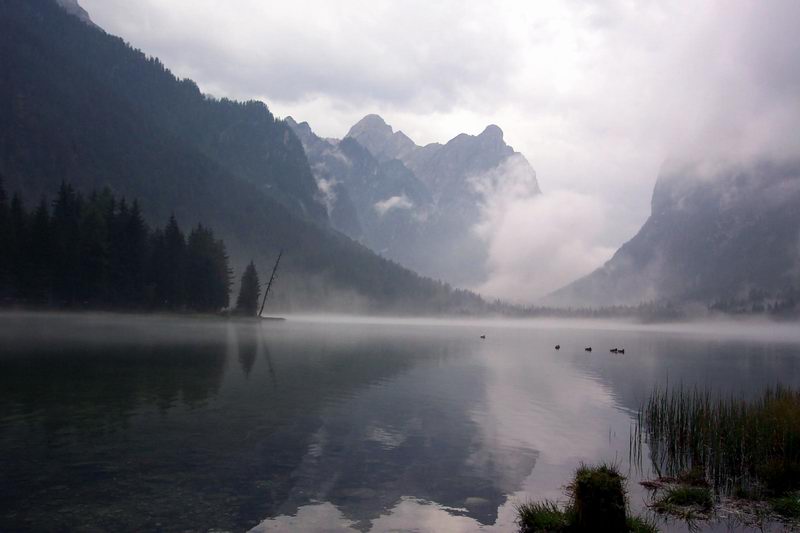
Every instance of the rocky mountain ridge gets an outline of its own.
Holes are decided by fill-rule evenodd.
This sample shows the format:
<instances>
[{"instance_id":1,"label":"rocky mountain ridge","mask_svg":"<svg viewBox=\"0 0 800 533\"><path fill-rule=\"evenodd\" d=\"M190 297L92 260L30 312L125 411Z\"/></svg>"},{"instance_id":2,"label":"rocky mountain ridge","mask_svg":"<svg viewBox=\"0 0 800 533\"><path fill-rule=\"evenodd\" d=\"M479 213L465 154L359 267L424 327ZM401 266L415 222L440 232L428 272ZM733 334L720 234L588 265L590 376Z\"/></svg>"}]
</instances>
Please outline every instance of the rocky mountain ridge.
<instances>
[{"instance_id":1,"label":"rocky mountain ridge","mask_svg":"<svg viewBox=\"0 0 800 533\"><path fill-rule=\"evenodd\" d=\"M88 12L79 4L78 0L55 0L65 11L87 24L95 26Z\"/></svg>"},{"instance_id":2,"label":"rocky mountain ridge","mask_svg":"<svg viewBox=\"0 0 800 533\"><path fill-rule=\"evenodd\" d=\"M756 161L740 164L697 162L669 162L664 166L654 189L651 215L638 233L620 248L612 258L598 270L554 293L548 301L564 305L613 305L656 301L726 305L733 301L761 307L800 290L800 162L782 162Z\"/></svg>"},{"instance_id":3,"label":"rocky mountain ridge","mask_svg":"<svg viewBox=\"0 0 800 533\"><path fill-rule=\"evenodd\" d=\"M509 162L530 181L534 195L540 193L535 173L524 156L505 143L502 130L494 125L487 126L479 135L460 134L444 144L436 143L420 146L401 131L396 131L379 116L373 114L366 116L354 125L342 140L323 139L315 135L307 122L298 123L290 117L285 120L302 142L334 227L389 258L422 273L457 285L468 286L484 281L486 276L487 245L472 229L480 222L488 188L485 183L505 180Z\"/></svg>"}]
</instances>

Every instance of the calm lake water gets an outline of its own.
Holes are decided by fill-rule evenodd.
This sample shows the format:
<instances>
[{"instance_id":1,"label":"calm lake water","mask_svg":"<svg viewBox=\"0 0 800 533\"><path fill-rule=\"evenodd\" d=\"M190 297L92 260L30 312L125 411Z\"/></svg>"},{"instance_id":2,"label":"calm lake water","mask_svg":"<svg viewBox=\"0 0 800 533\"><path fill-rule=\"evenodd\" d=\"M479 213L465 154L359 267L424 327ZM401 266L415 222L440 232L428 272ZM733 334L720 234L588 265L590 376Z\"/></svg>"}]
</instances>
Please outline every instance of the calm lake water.
<instances>
[{"instance_id":1,"label":"calm lake water","mask_svg":"<svg viewBox=\"0 0 800 533\"><path fill-rule=\"evenodd\" d=\"M751 395L776 382L800 387L800 329L796 325L772 326L735 325L645 327L621 324L574 322L482 322L346 320L295 317L285 322L230 322L207 319L97 315L0 314L0 530L91 531L342 531L514 531L515 504L541 498L564 499L562 488L580 461L615 460L629 477L632 506L642 509L645 496L637 481L648 474L630 466L629 437L636 410L655 385L697 385L725 393ZM686 530L681 523L666 523L663 530ZM625 347L625 356L607 352L615 346ZM724 531L729 525L720 522L709 529Z\"/></svg>"}]
</instances>

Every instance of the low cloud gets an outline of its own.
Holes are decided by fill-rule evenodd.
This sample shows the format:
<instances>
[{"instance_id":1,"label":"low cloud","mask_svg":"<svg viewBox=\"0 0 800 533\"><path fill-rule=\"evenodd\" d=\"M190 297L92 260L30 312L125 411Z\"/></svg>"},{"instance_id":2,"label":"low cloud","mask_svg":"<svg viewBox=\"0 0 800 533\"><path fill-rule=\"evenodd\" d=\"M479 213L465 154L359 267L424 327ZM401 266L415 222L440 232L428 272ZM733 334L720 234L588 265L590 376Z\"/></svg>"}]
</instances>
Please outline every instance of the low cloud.
<instances>
[{"instance_id":1,"label":"low cloud","mask_svg":"<svg viewBox=\"0 0 800 533\"><path fill-rule=\"evenodd\" d=\"M408 199L406 195L402 195L400 196L394 196L382 201L377 202L374 206L375 211L382 216L394 209L409 209L413 208L413 203Z\"/></svg>"},{"instance_id":2,"label":"low cloud","mask_svg":"<svg viewBox=\"0 0 800 533\"><path fill-rule=\"evenodd\" d=\"M489 276L487 281L476 289L482 294L512 302L527 304L584 275L610 258L615 248L598 245L598 240L606 224L606 217L610 210L595 198L569 191L557 191L546 194L524 197L498 195L491 198L484 212L484 219L478 231L486 241L489 252L488 264Z\"/></svg>"},{"instance_id":3,"label":"low cloud","mask_svg":"<svg viewBox=\"0 0 800 533\"><path fill-rule=\"evenodd\" d=\"M327 212L330 214L337 201L337 196L336 188L338 184L337 180L333 179L327 179L323 177L319 177L318 167L314 167L315 180L317 185L319 198L326 207Z\"/></svg>"},{"instance_id":4,"label":"low cloud","mask_svg":"<svg viewBox=\"0 0 800 533\"><path fill-rule=\"evenodd\" d=\"M589 272L611 257L614 249L597 243L605 229L610 208L596 198L570 191L555 191L541 194L535 174L525 158L517 153L489 172L469 179L474 188L483 198L480 223L472 229L485 242L488 252L487 264L488 278L484 283L474 288L483 295L517 303L528 304L560 287Z\"/></svg>"}]
</instances>

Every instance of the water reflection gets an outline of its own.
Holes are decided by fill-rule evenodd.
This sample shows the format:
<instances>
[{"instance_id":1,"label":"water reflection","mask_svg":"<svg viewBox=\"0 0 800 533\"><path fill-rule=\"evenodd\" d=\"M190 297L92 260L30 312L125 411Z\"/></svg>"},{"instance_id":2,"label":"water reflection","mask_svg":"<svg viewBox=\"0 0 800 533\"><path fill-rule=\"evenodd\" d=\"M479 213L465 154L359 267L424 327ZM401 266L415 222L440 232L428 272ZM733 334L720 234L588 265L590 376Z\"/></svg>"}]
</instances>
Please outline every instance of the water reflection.
<instances>
[{"instance_id":1,"label":"water reflection","mask_svg":"<svg viewBox=\"0 0 800 533\"><path fill-rule=\"evenodd\" d=\"M508 530L513 527L515 503L532 499L563 497L561 489L580 460L626 462L631 415L655 383L674 382L707 384L721 391L751 390L776 380L800 385L796 344L710 338L666 332L481 324L488 338L482 342L473 328L450 324L350 324L234 322L158 317L3 315L0 320L0 529L203 530L330 530L383 531L414 528L424 531ZM632 504L641 507L643 496L633 471ZM608 355L605 345L626 345L626 356ZM590 355L582 351L590 343L598 348Z\"/></svg>"}]
</instances>

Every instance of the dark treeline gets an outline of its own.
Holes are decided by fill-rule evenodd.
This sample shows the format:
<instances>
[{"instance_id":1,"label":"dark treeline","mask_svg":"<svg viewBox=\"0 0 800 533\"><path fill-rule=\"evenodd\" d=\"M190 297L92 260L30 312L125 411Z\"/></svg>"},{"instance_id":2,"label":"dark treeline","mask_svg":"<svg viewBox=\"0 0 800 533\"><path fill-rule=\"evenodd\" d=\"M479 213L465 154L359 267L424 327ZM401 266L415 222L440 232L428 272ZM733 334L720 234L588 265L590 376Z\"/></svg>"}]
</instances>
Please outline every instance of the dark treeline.
<instances>
[{"instance_id":1,"label":"dark treeline","mask_svg":"<svg viewBox=\"0 0 800 533\"><path fill-rule=\"evenodd\" d=\"M666 322L718 317L749 316L763 316L771 319L782 320L786 319L791 320L800 317L800 289L787 288L780 292L768 295L764 293L751 299L734 299L719 301L714 303L657 301L631 305L621 305L594 307L540 307L534 306L503 309L506 315L535 318L545 317L550 318L619 319L632 319L644 322Z\"/></svg>"},{"instance_id":2,"label":"dark treeline","mask_svg":"<svg viewBox=\"0 0 800 533\"><path fill-rule=\"evenodd\" d=\"M186 236L172 216L164 228L151 229L144 221L138 203L116 198L108 189L85 197L64 183L51 205L43 198L34 209L27 209L17 193L10 200L0 179L0 301L7 305L38 306L64 308L93 308L216 312L228 306L231 283L231 275L224 243L215 237L211 229L198 225Z\"/></svg>"}]
</instances>

